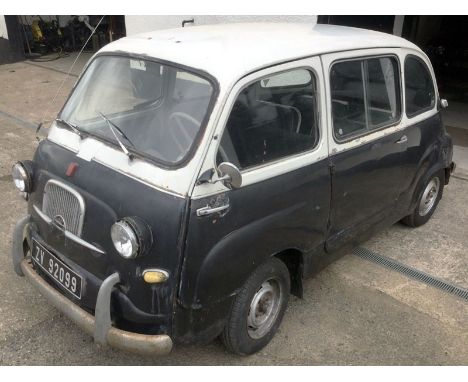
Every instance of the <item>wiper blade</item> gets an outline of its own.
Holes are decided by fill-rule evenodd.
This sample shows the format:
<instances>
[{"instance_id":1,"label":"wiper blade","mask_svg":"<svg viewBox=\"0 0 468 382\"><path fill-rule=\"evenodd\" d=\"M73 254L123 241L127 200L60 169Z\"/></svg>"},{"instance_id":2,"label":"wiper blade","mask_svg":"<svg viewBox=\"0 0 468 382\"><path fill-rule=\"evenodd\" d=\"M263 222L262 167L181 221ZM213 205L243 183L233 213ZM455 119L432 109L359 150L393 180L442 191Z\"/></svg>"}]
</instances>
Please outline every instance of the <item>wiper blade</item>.
<instances>
[{"instance_id":1,"label":"wiper blade","mask_svg":"<svg viewBox=\"0 0 468 382\"><path fill-rule=\"evenodd\" d=\"M115 132L116 129L121 135L124 138L129 142L132 147L135 147L133 143L131 141L121 129L110 120L104 114L100 112L97 113L106 121L108 126L118 143L124 153L131 159L133 159L133 154L130 153L126 147L117 136Z\"/></svg>"},{"instance_id":2,"label":"wiper blade","mask_svg":"<svg viewBox=\"0 0 468 382\"><path fill-rule=\"evenodd\" d=\"M59 118L56 118L55 121L63 124L67 126L74 132L82 138L82 133L78 127L70 122Z\"/></svg>"}]
</instances>

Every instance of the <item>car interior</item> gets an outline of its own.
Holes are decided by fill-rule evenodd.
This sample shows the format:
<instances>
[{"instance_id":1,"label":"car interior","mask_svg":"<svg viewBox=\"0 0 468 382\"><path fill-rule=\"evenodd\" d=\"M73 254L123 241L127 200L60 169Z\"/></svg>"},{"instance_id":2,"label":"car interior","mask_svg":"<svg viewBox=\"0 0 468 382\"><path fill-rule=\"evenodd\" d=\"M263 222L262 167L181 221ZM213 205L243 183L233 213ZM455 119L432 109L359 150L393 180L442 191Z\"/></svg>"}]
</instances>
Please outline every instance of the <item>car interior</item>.
<instances>
[{"instance_id":1,"label":"car interior","mask_svg":"<svg viewBox=\"0 0 468 382\"><path fill-rule=\"evenodd\" d=\"M406 111L409 116L413 115L425 109L433 107L435 101L434 88L431 79L428 74L428 70L425 65L416 58L408 57L405 63L405 84L406 106Z\"/></svg>"},{"instance_id":2,"label":"car interior","mask_svg":"<svg viewBox=\"0 0 468 382\"><path fill-rule=\"evenodd\" d=\"M275 86L267 87L264 82L258 81L242 90L232 108L221 142L217 157L217 163L230 162L243 169L269 162L286 156L310 150L317 144L319 137L317 125L315 85L311 76L309 83L289 86Z\"/></svg>"},{"instance_id":3,"label":"car interior","mask_svg":"<svg viewBox=\"0 0 468 382\"><path fill-rule=\"evenodd\" d=\"M170 163L175 163L183 159L191 147L207 113L213 91L212 87L208 81L190 73L156 63L146 62L144 68L129 67L128 62L120 63L117 70L126 71L126 75L119 76L115 75L109 76L109 80L95 90L92 85L87 89L91 97L82 97L81 112L83 119L80 123L100 135L115 139L107 123L99 115L98 111L102 113L115 125L124 132L125 137L117 131L117 136L125 146L134 146L137 150L157 159ZM114 102L106 102L111 95ZM93 110L99 104L99 111Z\"/></svg>"},{"instance_id":4,"label":"car interior","mask_svg":"<svg viewBox=\"0 0 468 382\"><path fill-rule=\"evenodd\" d=\"M344 138L358 134L367 129L374 129L388 124L398 119L400 112L400 93L398 79L394 74L398 71L395 59L385 57L376 59L349 61L335 64L332 68L330 81L332 102L333 126L337 139ZM368 114L366 119L366 100Z\"/></svg>"}]
</instances>

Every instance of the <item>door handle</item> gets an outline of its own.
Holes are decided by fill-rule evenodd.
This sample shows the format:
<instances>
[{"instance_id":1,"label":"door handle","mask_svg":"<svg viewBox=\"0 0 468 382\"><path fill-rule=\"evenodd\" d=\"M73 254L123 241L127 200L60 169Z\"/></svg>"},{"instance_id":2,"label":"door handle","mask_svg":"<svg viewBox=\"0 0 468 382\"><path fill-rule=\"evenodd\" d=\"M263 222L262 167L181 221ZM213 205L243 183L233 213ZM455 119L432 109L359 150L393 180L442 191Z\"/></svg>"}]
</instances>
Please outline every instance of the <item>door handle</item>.
<instances>
[{"instance_id":1,"label":"door handle","mask_svg":"<svg viewBox=\"0 0 468 382\"><path fill-rule=\"evenodd\" d=\"M224 205L216 207L207 206L197 209L196 213L198 217L200 217L210 215L216 213L222 212L228 209L229 208L229 204L225 204L227 205Z\"/></svg>"},{"instance_id":2,"label":"door handle","mask_svg":"<svg viewBox=\"0 0 468 382\"><path fill-rule=\"evenodd\" d=\"M399 144L407 142L408 139L406 135L403 135L400 139L395 142L395 143Z\"/></svg>"}]
</instances>

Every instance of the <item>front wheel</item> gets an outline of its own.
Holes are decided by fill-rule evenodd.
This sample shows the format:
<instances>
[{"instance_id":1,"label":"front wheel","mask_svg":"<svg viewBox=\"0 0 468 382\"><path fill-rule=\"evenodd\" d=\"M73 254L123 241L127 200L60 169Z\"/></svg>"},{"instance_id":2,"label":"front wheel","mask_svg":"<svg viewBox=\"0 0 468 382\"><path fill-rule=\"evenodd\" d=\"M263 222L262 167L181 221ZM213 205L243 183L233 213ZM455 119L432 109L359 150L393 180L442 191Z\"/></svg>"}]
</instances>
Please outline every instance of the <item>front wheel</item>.
<instances>
[{"instance_id":1,"label":"front wheel","mask_svg":"<svg viewBox=\"0 0 468 382\"><path fill-rule=\"evenodd\" d=\"M288 269L283 262L276 258L272 258L259 266L247 280L235 298L231 310L228 322L222 334L222 339L227 349L236 354L247 355L255 353L268 344L276 332L281 322L289 300L290 288L290 278Z\"/></svg>"},{"instance_id":2,"label":"front wheel","mask_svg":"<svg viewBox=\"0 0 468 382\"><path fill-rule=\"evenodd\" d=\"M426 223L433 214L442 196L443 192L444 182L445 180L443 171L440 171L429 178L425 183L420 194L415 208L412 214L409 215L402 219L403 223L411 227L417 227Z\"/></svg>"}]
</instances>

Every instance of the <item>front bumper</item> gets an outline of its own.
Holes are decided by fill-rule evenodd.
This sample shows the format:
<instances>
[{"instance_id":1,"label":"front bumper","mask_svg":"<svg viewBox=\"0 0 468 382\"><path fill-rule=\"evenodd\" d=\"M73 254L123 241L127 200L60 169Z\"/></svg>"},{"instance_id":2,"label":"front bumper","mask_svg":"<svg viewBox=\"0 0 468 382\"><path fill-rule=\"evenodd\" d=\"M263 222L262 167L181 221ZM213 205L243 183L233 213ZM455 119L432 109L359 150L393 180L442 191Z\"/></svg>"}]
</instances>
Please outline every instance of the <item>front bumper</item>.
<instances>
[{"instance_id":1,"label":"front bumper","mask_svg":"<svg viewBox=\"0 0 468 382\"><path fill-rule=\"evenodd\" d=\"M29 280L47 300L82 329L94 338L96 343L105 344L121 350L146 355L162 355L170 353L172 346L172 339L167 335L147 335L121 330L112 326L110 316L111 292L114 285L120 280L117 273L110 276L103 282L99 290L94 317L71 301L46 282L33 268L30 260L24 257L23 243L25 238L25 229L30 220L29 215L17 222L13 236L12 256L13 264L16 273L21 276L26 276Z\"/></svg>"}]
</instances>

